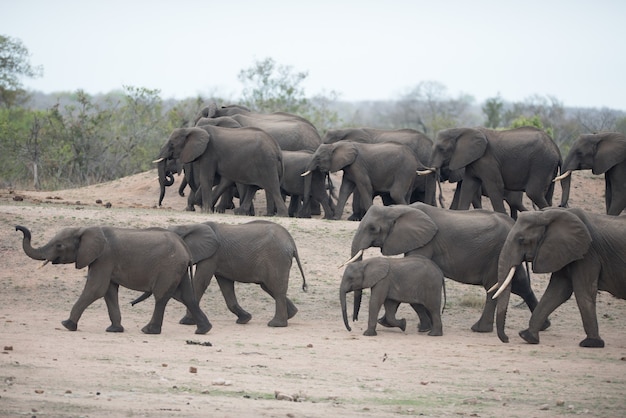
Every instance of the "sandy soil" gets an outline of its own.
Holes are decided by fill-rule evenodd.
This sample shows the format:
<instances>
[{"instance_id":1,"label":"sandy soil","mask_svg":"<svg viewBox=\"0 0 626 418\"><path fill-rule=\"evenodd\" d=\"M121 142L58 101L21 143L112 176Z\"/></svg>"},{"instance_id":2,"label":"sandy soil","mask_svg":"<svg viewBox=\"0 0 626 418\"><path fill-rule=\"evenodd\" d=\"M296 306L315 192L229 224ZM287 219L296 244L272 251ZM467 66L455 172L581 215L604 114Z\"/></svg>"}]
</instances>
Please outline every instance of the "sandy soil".
<instances>
[{"instance_id":1,"label":"sandy soil","mask_svg":"<svg viewBox=\"0 0 626 418\"><path fill-rule=\"evenodd\" d=\"M623 325L626 303L603 292L598 295L599 328L607 346L603 349L581 349L577 344L584 336L575 300L570 300L552 315L552 327L543 333L540 345L527 345L516 334L528 324L529 312L514 295L508 318L509 344L502 344L494 333L476 334L469 329L480 315L485 291L448 280L443 337L430 337L416 332L417 316L404 305L398 315L408 318L407 332L378 327L378 337L363 337L367 307L364 302L361 318L349 333L343 326L338 298L339 266L347 257L357 222L308 219L271 218L290 230L298 246L309 287L308 294L301 291L301 278L294 263L289 294L300 310L286 328L274 329L265 325L273 314L273 302L257 285L237 285L240 303L254 315L250 324L236 325L234 316L227 310L216 284L211 285L201 303L214 328L205 336L194 335L195 328L177 324L185 308L174 300L168 305L162 335L143 335L139 329L148 321L153 305L152 299L132 308L129 303L139 293L120 289L124 334L105 333L109 323L104 301L97 301L83 315L77 332L66 331L61 324L82 289L86 270L76 270L73 265L49 265L41 269L21 251L21 234L13 229L16 224L26 225L33 232L33 245L43 244L64 226L107 224L128 227L166 226L212 219L229 223L248 222L250 217L184 212L185 200L170 189L163 208L154 208L158 195L155 170L110 183L79 189L51 192L0 190L0 388L0 416L100 417L107 416L263 417L382 416L494 416L545 417L578 415L615 417L626 415L626 329ZM603 178L576 172L570 205L603 213ZM547 284L547 275L534 276L533 286L539 297ZM449 202L451 190L448 185L444 190ZM264 208L259 197L257 208Z\"/></svg>"}]
</instances>

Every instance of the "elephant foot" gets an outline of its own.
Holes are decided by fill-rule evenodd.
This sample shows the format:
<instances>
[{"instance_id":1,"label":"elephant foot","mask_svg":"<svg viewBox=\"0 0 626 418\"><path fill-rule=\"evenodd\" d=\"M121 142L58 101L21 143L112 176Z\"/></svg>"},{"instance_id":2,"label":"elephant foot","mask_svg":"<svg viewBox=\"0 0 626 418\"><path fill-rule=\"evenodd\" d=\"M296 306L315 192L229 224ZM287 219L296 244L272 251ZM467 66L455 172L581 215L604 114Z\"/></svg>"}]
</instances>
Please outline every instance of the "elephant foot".
<instances>
[{"instance_id":1,"label":"elephant foot","mask_svg":"<svg viewBox=\"0 0 626 418\"><path fill-rule=\"evenodd\" d=\"M399 327L403 332L406 331L406 320L407 319L403 318L399 320Z\"/></svg>"},{"instance_id":2,"label":"elephant foot","mask_svg":"<svg viewBox=\"0 0 626 418\"><path fill-rule=\"evenodd\" d=\"M392 325L388 322L386 317L384 316L380 318L379 318L377 322L382 326L389 328L393 327L393 325Z\"/></svg>"},{"instance_id":3,"label":"elephant foot","mask_svg":"<svg viewBox=\"0 0 626 418\"><path fill-rule=\"evenodd\" d=\"M287 327L288 323L287 324L287 320L281 320L274 318L272 320L268 322L268 326L273 327Z\"/></svg>"},{"instance_id":4,"label":"elephant foot","mask_svg":"<svg viewBox=\"0 0 626 418\"><path fill-rule=\"evenodd\" d=\"M298 310L295 306L289 306L288 309L288 319L290 319L294 317L297 314Z\"/></svg>"},{"instance_id":5,"label":"elephant foot","mask_svg":"<svg viewBox=\"0 0 626 418\"><path fill-rule=\"evenodd\" d=\"M148 324L142 328L141 331L146 334L160 334L161 332L161 326L160 326L153 324Z\"/></svg>"},{"instance_id":6,"label":"elephant foot","mask_svg":"<svg viewBox=\"0 0 626 418\"><path fill-rule=\"evenodd\" d=\"M520 331L519 334L520 337L530 344L539 344L539 336L532 333L527 329L526 330Z\"/></svg>"},{"instance_id":7,"label":"elephant foot","mask_svg":"<svg viewBox=\"0 0 626 418\"><path fill-rule=\"evenodd\" d=\"M350 221L361 221L361 216L353 214L348 217L349 222ZM336 220L338 220L341 218L337 218L335 217Z\"/></svg>"},{"instance_id":8,"label":"elephant foot","mask_svg":"<svg viewBox=\"0 0 626 418\"><path fill-rule=\"evenodd\" d=\"M188 211L195 212L195 208L192 206L187 206L185 209L185 211Z\"/></svg>"},{"instance_id":9,"label":"elephant foot","mask_svg":"<svg viewBox=\"0 0 626 418\"><path fill-rule=\"evenodd\" d=\"M376 330L374 329L369 329L369 328L365 330L363 334L365 336L376 336L377 334Z\"/></svg>"},{"instance_id":10,"label":"elephant foot","mask_svg":"<svg viewBox=\"0 0 626 418\"><path fill-rule=\"evenodd\" d=\"M62 321L62 325L67 329L70 331L76 331L77 329L77 323L74 322L74 321L67 319L69 320L66 320Z\"/></svg>"},{"instance_id":11,"label":"elephant foot","mask_svg":"<svg viewBox=\"0 0 626 418\"><path fill-rule=\"evenodd\" d=\"M246 313L238 316L238 318L236 322L238 324L246 324L251 320L252 316L251 314L247 313Z\"/></svg>"},{"instance_id":12,"label":"elephant foot","mask_svg":"<svg viewBox=\"0 0 626 418\"><path fill-rule=\"evenodd\" d=\"M540 331L543 331L549 328L551 324L550 320L548 319L546 319L546 320L540 329Z\"/></svg>"},{"instance_id":13,"label":"elephant foot","mask_svg":"<svg viewBox=\"0 0 626 418\"><path fill-rule=\"evenodd\" d=\"M442 336L443 334L442 330L432 330L427 334L430 336Z\"/></svg>"},{"instance_id":14,"label":"elephant foot","mask_svg":"<svg viewBox=\"0 0 626 418\"><path fill-rule=\"evenodd\" d=\"M196 330L195 333L196 334L205 334L209 332L212 328L212 324L210 324L210 322L205 323L207 324L202 325L198 325Z\"/></svg>"},{"instance_id":15,"label":"elephant foot","mask_svg":"<svg viewBox=\"0 0 626 418\"><path fill-rule=\"evenodd\" d=\"M587 337L579 343L580 348L581 347L592 348L603 348L605 345L604 341L600 338L593 338Z\"/></svg>"},{"instance_id":16,"label":"elephant foot","mask_svg":"<svg viewBox=\"0 0 626 418\"><path fill-rule=\"evenodd\" d=\"M107 329L106 327L106 332L110 332L119 333L124 332L124 330L123 326L119 325L110 325Z\"/></svg>"},{"instance_id":17,"label":"elephant foot","mask_svg":"<svg viewBox=\"0 0 626 418\"><path fill-rule=\"evenodd\" d=\"M418 332L422 333L423 332L427 332L432 330L432 324L424 323L424 325L421 321L418 325Z\"/></svg>"},{"instance_id":18,"label":"elephant foot","mask_svg":"<svg viewBox=\"0 0 626 418\"><path fill-rule=\"evenodd\" d=\"M188 325L196 325L196 322L194 318L190 316L185 315L179 322L179 324Z\"/></svg>"},{"instance_id":19,"label":"elephant foot","mask_svg":"<svg viewBox=\"0 0 626 418\"><path fill-rule=\"evenodd\" d=\"M485 325L486 324L481 324L480 320L472 326L471 329L474 332L485 333L492 332L493 330L493 323Z\"/></svg>"},{"instance_id":20,"label":"elephant foot","mask_svg":"<svg viewBox=\"0 0 626 418\"><path fill-rule=\"evenodd\" d=\"M498 336L501 341L501 342L505 343L509 343L509 337L503 332L498 331Z\"/></svg>"}]
</instances>

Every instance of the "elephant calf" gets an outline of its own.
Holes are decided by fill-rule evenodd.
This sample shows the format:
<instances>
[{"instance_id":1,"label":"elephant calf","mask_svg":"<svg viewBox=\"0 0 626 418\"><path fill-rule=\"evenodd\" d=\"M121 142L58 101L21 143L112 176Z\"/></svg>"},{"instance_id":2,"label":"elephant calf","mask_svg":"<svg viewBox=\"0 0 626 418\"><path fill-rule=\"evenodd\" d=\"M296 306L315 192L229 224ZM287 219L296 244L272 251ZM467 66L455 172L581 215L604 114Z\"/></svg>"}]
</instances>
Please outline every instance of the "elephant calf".
<instances>
[{"instance_id":1,"label":"elephant calf","mask_svg":"<svg viewBox=\"0 0 626 418\"><path fill-rule=\"evenodd\" d=\"M344 272L340 287L340 299L344 323L347 329L351 331L347 318L346 301L346 294L351 291L355 292L353 321L357 321L361 300L362 289L371 288L371 293L368 316L368 326L363 335L370 336L376 335L377 316L384 302L386 312L394 312L400 303L409 303L419 316L420 323L417 329L421 332L429 331L430 336L443 336L442 328L441 313L442 291L444 283L443 274L437 265L429 259L421 256L401 258L375 257L348 264ZM399 327L404 331L406 327L406 319L398 320L392 315L385 317L385 326Z\"/></svg>"}]
</instances>

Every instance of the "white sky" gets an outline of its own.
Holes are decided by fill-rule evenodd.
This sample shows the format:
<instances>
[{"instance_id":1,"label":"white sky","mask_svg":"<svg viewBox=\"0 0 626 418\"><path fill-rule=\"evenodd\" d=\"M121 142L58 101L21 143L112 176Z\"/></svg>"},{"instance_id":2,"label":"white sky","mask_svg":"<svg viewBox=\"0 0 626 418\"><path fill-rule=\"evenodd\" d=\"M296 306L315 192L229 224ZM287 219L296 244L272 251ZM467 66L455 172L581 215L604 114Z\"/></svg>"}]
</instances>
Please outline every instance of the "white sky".
<instances>
[{"instance_id":1,"label":"white sky","mask_svg":"<svg viewBox=\"0 0 626 418\"><path fill-rule=\"evenodd\" d=\"M242 86L236 77L240 71L269 56L279 64L290 66L296 71L307 71L306 95L338 91L341 100L395 99L422 81L438 81L447 87L449 95L471 94L479 103L499 93L504 100L519 101L536 94L554 96L566 106L603 107L626 110L626 0L530 0L524 1L492 0L358 0L290 0L121 0L3 0L0 6L0 34L21 39L31 53L31 64L44 66L44 77L23 82L27 88L48 92L84 90L92 94L110 92L126 85L159 89L163 98L216 94L237 99Z\"/></svg>"}]
</instances>

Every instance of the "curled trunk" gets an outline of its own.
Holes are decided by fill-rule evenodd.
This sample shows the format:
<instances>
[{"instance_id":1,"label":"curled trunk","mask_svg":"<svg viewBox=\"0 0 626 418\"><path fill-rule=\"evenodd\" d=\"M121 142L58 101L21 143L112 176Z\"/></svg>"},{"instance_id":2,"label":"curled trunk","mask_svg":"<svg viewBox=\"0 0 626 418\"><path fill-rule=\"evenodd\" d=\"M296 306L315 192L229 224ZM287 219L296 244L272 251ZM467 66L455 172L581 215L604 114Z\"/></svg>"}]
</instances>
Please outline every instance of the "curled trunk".
<instances>
[{"instance_id":1,"label":"curled trunk","mask_svg":"<svg viewBox=\"0 0 626 418\"><path fill-rule=\"evenodd\" d=\"M171 186L174 182L174 178L172 173L166 171L166 167L167 161L166 159L161 159L157 164L158 177L160 188L160 192L158 204L160 207L165 195L165 188Z\"/></svg>"},{"instance_id":2,"label":"curled trunk","mask_svg":"<svg viewBox=\"0 0 626 418\"><path fill-rule=\"evenodd\" d=\"M29 230L25 227L17 225L16 228L17 231L21 231L23 234L23 244L22 242L23 249L26 255L33 259L38 260L47 260L46 253L46 247L37 248L33 248L31 244L31 234Z\"/></svg>"}]
</instances>

